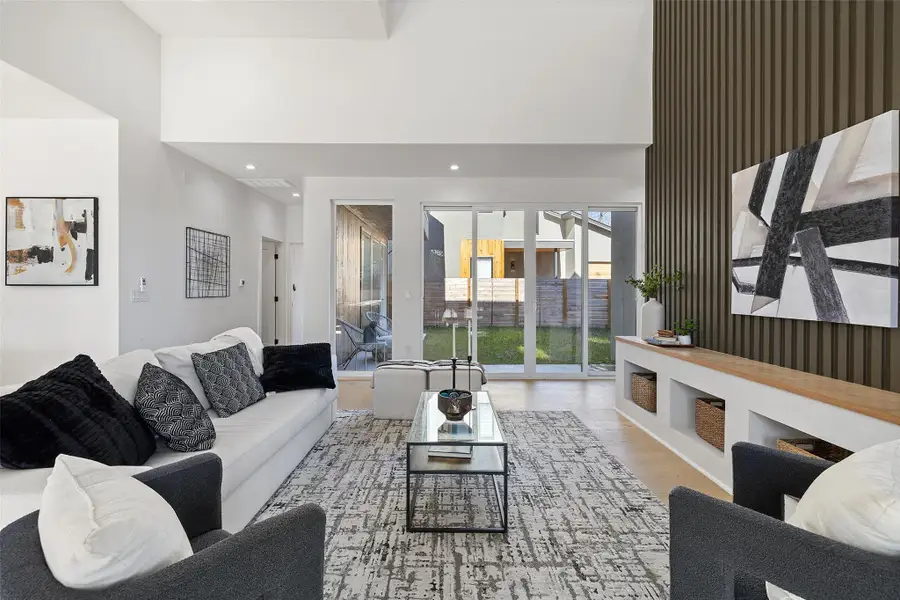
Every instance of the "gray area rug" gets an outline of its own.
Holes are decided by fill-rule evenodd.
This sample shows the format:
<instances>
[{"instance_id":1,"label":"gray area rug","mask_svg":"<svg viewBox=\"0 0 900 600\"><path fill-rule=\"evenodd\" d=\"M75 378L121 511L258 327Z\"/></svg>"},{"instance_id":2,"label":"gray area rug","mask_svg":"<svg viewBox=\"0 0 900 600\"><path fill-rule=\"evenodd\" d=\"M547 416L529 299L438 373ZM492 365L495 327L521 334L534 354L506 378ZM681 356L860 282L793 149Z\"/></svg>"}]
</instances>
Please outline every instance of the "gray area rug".
<instances>
[{"instance_id":1,"label":"gray area rug","mask_svg":"<svg viewBox=\"0 0 900 600\"><path fill-rule=\"evenodd\" d=\"M341 412L334 424L255 518L261 520L308 502L318 503L327 513L325 593L328 599L542 600L557 599L668 599L668 511L653 494L608 452L594 434L570 412L501 411L501 425L510 445L509 534L460 534L406 533L405 528L405 441L410 422L374 420L370 412ZM475 520L492 517L493 489L487 476L474 477L464 484L457 476L425 477L416 511L439 522L443 515Z\"/></svg>"}]
</instances>

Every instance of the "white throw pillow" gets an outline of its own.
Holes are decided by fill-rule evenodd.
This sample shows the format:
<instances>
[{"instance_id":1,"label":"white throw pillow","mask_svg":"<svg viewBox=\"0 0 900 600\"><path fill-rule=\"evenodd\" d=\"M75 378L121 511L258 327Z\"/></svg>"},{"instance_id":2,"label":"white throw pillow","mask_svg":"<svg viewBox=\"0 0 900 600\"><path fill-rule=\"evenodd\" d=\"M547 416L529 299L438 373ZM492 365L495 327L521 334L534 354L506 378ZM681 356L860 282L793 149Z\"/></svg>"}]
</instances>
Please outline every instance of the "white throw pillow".
<instances>
[{"instance_id":1,"label":"white throw pillow","mask_svg":"<svg viewBox=\"0 0 900 600\"><path fill-rule=\"evenodd\" d=\"M213 337L211 341L231 341L231 345L243 342L247 347L255 372L258 377L262 375L263 371L263 351L264 345L258 334L252 329L248 327L241 327L229 330Z\"/></svg>"},{"instance_id":2,"label":"white throw pillow","mask_svg":"<svg viewBox=\"0 0 900 600\"><path fill-rule=\"evenodd\" d=\"M800 500L788 523L819 535L874 553L900 557L900 440L880 444L856 453L826 470L812 484ZM796 596L767 582L767 592L770 600L803 600Z\"/></svg>"},{"instance_id":3,"label":"white throw pillow","mask_svg":"<svg viewBox=\"0 0 900 600\"><path fill-rule=\"evenodd\" d=\"M187 384L197 397L204 408L209 410L211 406L195 370L191 355L193 353L205 354L226 348L238 344L232 338L223 338L223 339L181 346L163 348L158 350L154 353L162 368L178 377Z\"/></svg>"},{"instance_id":4,"label":"white throw pillow","mask_svg":"<svg viewBox=\"0 0 900 600\"><path fill-rule=\"evenodd\" d=\"M137 576L151 573L193 555L190 542L173 508L154 490L116 468L82 458L60 455L57 459L42 496L38 522L39 535L46 561L55 578L67 587L82 589L100 589Z\"/></svg>"},{"instance_id":5,"label":"white throw pillow","mask_svg":"<svg viewBox=\"0 0 900 600\"><path fill-rule=\"evenodd\" d=\"M153 352L147 349L139 349L116 357L100 365L99 369L104 376L113 386L116 391L133 406L139 379L145 364L149 363L155 366L160 366Z\"/></svg>"}]
</instances>

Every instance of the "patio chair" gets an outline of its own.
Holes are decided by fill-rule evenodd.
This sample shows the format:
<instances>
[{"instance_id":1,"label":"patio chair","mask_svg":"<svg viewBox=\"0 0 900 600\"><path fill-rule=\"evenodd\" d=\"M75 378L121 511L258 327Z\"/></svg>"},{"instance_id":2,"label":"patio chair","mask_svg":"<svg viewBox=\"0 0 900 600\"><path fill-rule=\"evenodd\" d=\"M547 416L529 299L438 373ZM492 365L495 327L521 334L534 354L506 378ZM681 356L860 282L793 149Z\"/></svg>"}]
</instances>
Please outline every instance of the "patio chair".
<instances>
[{"instance_id":1,"label":"patio chair","mask_svg":"<svg viewBox=\"0 0 900 600\"><path fill-rule=\"evenodd\" d=\"M379 349L383 350L387 348L384 341L377 340L373 342L364 342L364 331L356 326L342 320L338 319L338 322L347 338L353 347L353 350L345 361L340 366L340 370L346 370L346 368L354 359L358 355L362 353L364 357L365 370L367 370L368 360L368 355L370 352L377 364L378 359L377 354Z\"/></svg>"},{"instance_id":2,"label":"patio chair","mask_svg":"<svg viewBox=\"0 0 900 600\"><path fill-rule=\"evenodd\" d=\"M374 325L377 341L381 342L385 344L385 355L389 358L392 353L392 322L390 318L377 312L368 311L364 313L367 320Z\"/></svg>"},{"instance_id":3,"label":"patio chair","mask_svg":"<svg viewBox=\"0 0 900 600\"><path fill-rule=\"evenodd\" d=\"M388 342L388 347L390 347L389 341L392 335L392 322L390 318L377 312L368 311L364 313L367 321L375 323L376 331L379 338L387 338Z\"/></svg>"}]
</instances>

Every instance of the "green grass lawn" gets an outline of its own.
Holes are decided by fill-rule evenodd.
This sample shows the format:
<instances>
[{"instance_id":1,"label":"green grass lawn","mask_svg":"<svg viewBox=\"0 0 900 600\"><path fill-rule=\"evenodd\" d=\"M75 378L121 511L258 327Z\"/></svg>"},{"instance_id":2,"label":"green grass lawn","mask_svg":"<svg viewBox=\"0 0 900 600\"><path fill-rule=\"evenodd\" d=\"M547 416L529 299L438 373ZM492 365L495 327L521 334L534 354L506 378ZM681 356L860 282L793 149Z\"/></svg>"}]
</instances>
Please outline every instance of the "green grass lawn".
<instances>
[{"instance_id":1,"label":"green grass lawn","mask_svg":"<svg viewBox=\"0 0 900 600\"><path fill-rule=\"evenodd\" d=\"M481 327L478 332L479 360L482 364L524 364L524 329L509 327ZM563 327L537 327L537 349L536 356L538 364L581 364L581 348L580 329ZM442 326L425 327L427 335L424 341L423 356L425 360L434 360L452 357L451 328ZM589 364L607 364L611 362L609 329L592 328L589 332ZM459 328L457 332L456 348L458 356L464 358L467 346L465 329Z\"/></svg>"}]
</instances>

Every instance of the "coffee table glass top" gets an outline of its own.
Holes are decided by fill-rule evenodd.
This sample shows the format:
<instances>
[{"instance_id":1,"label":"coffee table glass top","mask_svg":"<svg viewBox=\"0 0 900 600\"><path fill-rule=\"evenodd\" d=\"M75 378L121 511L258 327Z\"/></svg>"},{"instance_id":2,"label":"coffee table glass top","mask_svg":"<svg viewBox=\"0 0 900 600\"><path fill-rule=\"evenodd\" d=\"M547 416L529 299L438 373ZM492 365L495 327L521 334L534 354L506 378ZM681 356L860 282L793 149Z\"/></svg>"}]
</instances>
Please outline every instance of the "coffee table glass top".
<instances>
[{"instance_id":1,"label":"coffee table glass top","mask_svg":"<svg viewBox=\"0 0 900 600\"><path fill-rule=\"evenodd\" d=\"M442 444L497 445L506 443L496 414L491 403L489 395L486 391L474 392L473 404L474 408L461 421L448 422L438 408L437 391L427 391L422 394L407 439L407 444Z\"/></svg>"}]
</instances>

